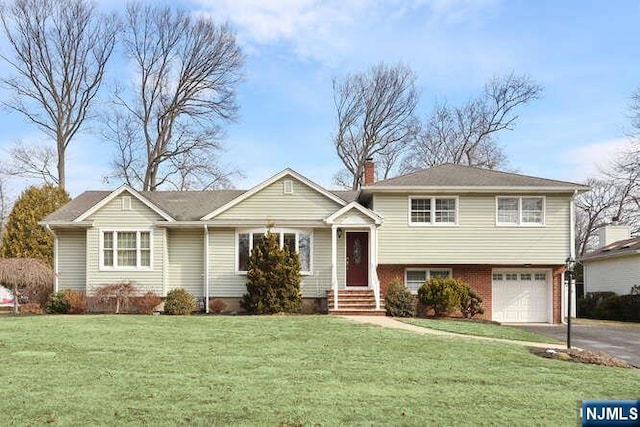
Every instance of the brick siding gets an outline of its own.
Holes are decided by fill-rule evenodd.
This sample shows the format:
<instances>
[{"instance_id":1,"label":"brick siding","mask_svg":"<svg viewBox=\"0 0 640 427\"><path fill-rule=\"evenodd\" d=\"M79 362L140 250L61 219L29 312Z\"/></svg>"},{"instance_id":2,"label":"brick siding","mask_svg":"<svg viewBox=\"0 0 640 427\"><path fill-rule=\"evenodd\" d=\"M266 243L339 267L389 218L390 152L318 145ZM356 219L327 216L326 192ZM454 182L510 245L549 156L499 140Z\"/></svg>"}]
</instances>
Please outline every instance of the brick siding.
<instances>
[{"instance_id":1,"label":"brick siding","mask_svg":"<svg viewBox=\"0 0 640 427\"><path fill-rule=\"evenodd\" d=\"M530 269L539 268L552 269L553 281L553 322L558 324L561 320L561 276L565 266L533 265L529 267L513 265L419 265L412 264L402 265L378 265L377 272L380 282L382 295L385 295L388 284L392 281L397 279L404 282L404 274L406 268L451 268L453 277L464 281L479 294L483 301L483 305L485 312L480 318L490 320L492 316L491 310L492 304L492 269L497 268L515 268Z\"/></svg>"}]
</instances>

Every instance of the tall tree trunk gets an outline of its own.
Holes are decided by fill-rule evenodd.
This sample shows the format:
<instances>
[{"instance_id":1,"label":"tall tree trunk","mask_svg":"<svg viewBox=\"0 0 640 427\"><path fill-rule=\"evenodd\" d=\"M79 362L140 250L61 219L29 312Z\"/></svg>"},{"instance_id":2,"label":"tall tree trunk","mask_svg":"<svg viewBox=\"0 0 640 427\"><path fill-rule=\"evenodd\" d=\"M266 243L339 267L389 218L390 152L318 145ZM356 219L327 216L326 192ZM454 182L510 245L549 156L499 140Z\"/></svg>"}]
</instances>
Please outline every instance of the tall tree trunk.
<instances>
[{"instance_id":1,"label":"tall tree trunk","mask_svg":"<svg viewBox=\"0 0 640 427\"><path fill-rule=\"evenodd\" d=\"M64 144L58 143L58 160L57 164L58 178L58 185L61 189L65 189L66 182L65 165L65 156L66 156Z\"/></svg>"}]
</instances>

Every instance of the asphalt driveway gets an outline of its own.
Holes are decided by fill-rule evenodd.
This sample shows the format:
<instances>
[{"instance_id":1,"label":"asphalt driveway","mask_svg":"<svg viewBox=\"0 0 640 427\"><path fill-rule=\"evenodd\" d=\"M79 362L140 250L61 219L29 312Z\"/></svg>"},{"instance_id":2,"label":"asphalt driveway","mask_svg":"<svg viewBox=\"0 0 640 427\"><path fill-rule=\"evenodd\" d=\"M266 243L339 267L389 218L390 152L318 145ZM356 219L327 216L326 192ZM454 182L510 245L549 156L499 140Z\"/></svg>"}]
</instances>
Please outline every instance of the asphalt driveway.
<instances>
[{"instance_id":1,"label":"asphalt driveway","mask_svg":"<svg viewBox=\"0 0 640 427\"><path fill-rule=\"evenodd\" d=\"M571 340L572 346L593 350L603 351L611 355L619 358L635 366L640 367L640 324L619 324L611 322L594 322L578 319L572 326ZM511 325L566 342L566 325Z\"/></svg>"}]
</instances>

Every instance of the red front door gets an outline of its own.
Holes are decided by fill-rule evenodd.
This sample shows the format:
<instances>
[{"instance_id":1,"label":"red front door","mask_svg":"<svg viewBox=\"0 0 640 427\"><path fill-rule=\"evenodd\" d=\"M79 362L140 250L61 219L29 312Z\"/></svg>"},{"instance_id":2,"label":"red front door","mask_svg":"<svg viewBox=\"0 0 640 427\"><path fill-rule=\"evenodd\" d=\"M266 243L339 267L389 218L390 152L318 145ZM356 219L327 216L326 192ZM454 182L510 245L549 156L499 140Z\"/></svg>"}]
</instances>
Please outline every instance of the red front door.
<instances>
[{"instance_id":1,"label":"red front door","mask_svg":"<svg viewBox=\"0 0 640 427\"><path fill-rule=\"evenodd\" d=\"M369 237L367 232L346 232L346 286L368 286L368 243Z\"/></svg>"}]
</instances>

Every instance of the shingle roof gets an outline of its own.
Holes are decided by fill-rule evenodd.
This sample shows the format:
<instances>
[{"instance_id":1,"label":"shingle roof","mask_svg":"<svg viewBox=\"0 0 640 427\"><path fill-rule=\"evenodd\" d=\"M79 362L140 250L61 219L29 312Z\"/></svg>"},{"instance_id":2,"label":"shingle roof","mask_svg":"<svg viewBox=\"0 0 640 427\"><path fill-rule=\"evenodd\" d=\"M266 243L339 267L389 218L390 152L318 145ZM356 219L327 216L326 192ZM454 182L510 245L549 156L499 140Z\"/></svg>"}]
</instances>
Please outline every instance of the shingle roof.
<instances>
[{"instance_id":1,"label":"shingle roof","mask_svg":"<svg viewBox=\"0 0 640 427\"><path fill-rule=\"evenodd\" d=\"M358 199L359 191L357 190L331 190L330 192L339 197L346 202L349 203Z\"/></svg>"},{"instance_id":2,"label":"shingle roof","mask_svg":"<svg viewBox=\"0 0 640 427\"><path fill-rule=\"evenodd\" d=\"M634 253L638 253L640 250L640 237L627 239L618 241L602 247L586 254L581 260L587 260L599 258L610 257Z\"/></svg>"},{"instance_id":3,"label":"shingle roof","mask_svg":"<svg viewBox=\"0 0 640 427\"><path fill-rule=\"evenodd\" d=\"M586 186L579 184L511 173L453 164L444 164L382 181L375 182L365 188L382 189L386 187L476 187L535 187L562 188L573 187L584 190L588 189Z\"/></svg>"},{"instance_id":4,"label":"shingle roof","mask_svg":"<svg viewBox=\"0 0 640 427\"><path fill-rule=\"evenodd\" d=\"M141 191L140 194L177 221L197 221L206 215L223 206L242 194L247 190L212 190L210 191ZM73 221L113 192L109 191L86 191L75 198L70 202L46 217L43 222ZM358 191L331 191L347 203L357 199Z\"/></svg>"},{"instance_id":5,"label":"shingle roof","mask_svg":"<svg viewBox=\"0 0 640 427\"><path fill-rule=\"evenodd\" d=\"M72 221L106 197L112 192L108 191L86 191L70 201L59 209L44 218L43 222L68 221Z\"/></svg>"}]
</instances>

